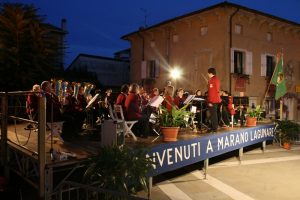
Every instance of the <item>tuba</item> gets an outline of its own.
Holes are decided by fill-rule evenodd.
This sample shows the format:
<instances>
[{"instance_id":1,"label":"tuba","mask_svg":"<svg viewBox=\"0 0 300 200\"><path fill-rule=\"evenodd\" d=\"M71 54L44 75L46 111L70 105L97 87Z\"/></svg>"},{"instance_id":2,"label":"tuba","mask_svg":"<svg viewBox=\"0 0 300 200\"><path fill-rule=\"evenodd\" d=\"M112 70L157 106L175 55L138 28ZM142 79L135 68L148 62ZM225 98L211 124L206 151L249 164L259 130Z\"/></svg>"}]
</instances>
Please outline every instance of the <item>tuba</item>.
<instances>
[{"instance_id":1,"label":"tuba","mask_svg":"<svg viewBox=\"0 0 300 200\"><path fill-rule=\"evenodd\" d=\"M74 82L72 83L74 88L73 91L73 97L77 100L79 92L79 91L81 84L82 83L78 83Z\"/></svg>"},{"instance_id":2,"label":"tuba","mask_svg":"<svg viewBox=\"0 0 300 200\"><path fill-rule=\"evenodd\" d=\"M54 92L56 96L60 99L61 95L62 80L54 80L55 85L54 88Z\"/></svg>"},{"instance_id":3,"label":"tuba","mask_svg":"<svg viewBox=\"0 0 300 200\"><path fill-rule=\"evenodd\" d=\"M63 81L61 85L61 90L60 103L61 101L64 106L66 103L67 92L68 82L67 81Z\"/></svg>"},{"instance_id":4,"label":"tuba","mask_svg":"<svg viewBox=\"0 0 300 200\"><path fill-rule=\"evenodd\" d=\"M91 95L90 94L91 90L95 88L95 85L94 85L90 83L84 83L84 97L87 99L89 99Z\"/></svg>"}]
</instances>

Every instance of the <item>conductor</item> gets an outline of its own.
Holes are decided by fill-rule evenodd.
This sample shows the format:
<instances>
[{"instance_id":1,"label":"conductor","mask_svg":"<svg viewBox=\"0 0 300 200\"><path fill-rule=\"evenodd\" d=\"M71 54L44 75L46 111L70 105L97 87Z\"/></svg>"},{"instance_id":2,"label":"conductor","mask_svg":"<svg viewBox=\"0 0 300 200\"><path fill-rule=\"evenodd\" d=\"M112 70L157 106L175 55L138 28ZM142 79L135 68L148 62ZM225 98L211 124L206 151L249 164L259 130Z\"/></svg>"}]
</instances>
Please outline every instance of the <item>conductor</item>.
<instances>
[{"instance_id":1,"label":"conductor","mask_svg":"<svg viewBox=\"0 0 300 200\"><path fill-rule=\"evenodd\" d=\"M220 81L216 76L216 69L214 68L209 68L208 71L208 78L209 76L208 85L208 90L207 103L208 109L210 113L211 127L211 132L216 132L218 127L218 120L217 111L218 105L221 101L220 92Z\"/></svg>"}]
</instances>

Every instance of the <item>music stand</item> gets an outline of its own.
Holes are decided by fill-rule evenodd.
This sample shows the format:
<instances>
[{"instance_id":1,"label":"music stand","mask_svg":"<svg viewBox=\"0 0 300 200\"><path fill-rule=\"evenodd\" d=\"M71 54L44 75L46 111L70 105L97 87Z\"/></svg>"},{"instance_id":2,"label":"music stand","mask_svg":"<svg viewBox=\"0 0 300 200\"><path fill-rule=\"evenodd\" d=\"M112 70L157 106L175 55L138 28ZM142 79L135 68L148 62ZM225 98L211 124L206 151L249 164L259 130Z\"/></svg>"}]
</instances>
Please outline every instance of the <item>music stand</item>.
<instances>
[{"instance_id":1,"label":"music stand","mask_svg":"<svg viewBox=\"0 0 300 200\"><path fill-rule=\"evenodd\" d=\"M209 129L208 126L203 123L203 116L202 118L203 112L203 102L206 100L203 98L196 98L192 99L195 101L199 101L200 103L200 122L198 122L199 126L200 126L200 130L202 133L202 127L206 127L204 128Z\"/></svg>"},{"instance_id":2,"label":"music stand","mask_svg":"<svg viewBox=\"0 0 300 200\"><path fill-rule=\"evenodd\" d=\"M85 109L86 111L86 118L85 129L88 131L95 131L96 129L94 127L94 120L92 111L89 110L98 97L99 95L100 94L96 94L89 102Z\"/></svg>"},{"instance_id":3,"label":"music stand","mask_svg":"<svg viewBox=\"0 0 300 200\"><path fill-rule=\"evenodd\" d=\"M155 96L149 101L148 105L152 107L157 108L160 106L164 99L162 96ZM159 136L160 136L160 134L156 129L155 125L157 122L157 118L160 116L157 116L152 113L150 116L149 122L155 126L152 129L155 134Z\"/></svg>"}]
</instances>

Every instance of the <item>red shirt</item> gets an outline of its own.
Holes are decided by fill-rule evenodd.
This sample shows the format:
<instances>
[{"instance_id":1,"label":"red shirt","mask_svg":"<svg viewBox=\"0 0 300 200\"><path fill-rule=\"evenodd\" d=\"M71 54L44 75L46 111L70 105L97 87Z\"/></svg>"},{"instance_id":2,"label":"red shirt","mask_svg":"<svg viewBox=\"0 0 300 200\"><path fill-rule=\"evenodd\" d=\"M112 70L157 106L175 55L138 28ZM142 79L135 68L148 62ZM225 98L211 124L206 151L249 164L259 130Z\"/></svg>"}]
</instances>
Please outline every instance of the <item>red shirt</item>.
<instances>
[{"instance_id":1,"label":"red shirt","mask_svg":"<svg viewBox=\"0 0 300 200\"><path fill-rule=\"evenodd\" d=\"M185 98L184 97L180 98L179 96L175 96L174 99L174 104L178 107L176 108L180 108L184 106L184 104L183 104L185 100Z\"/></svg>"},{"instance_id":2,"label":"red shirt","mask_svg":"<svg viewBox=\"0 0 300 200\"><path fill-rule=\"evenodd\" d=\"M116 105L121 105L125 113L125 103L127 95L123 93L120 93L117 98L116 103Z\"/></svg>"},{"instance_id":3,"label":"red shirt","mask_svg":"<svg viewBox=\"0 0 300 200\"><path fill-rule=\"evenodd\" d=\"M168 96L163 97L165 98L165 99L162 104L170 113L172 110L172 105L174 105L174 103L172 97L168 95Z\"/></svg>"},{"instance_id":4,"label":"red shirt","mask_svg":"<svg viewBox=\"0 0 300 200\"><path fill-rule=\"evenodd\" d=\"M220 91L220 83L219 79L215 76L213 76L213 78L212 76L208 82L208 94L207 101L208 103L212 103L214 104L219 103L221 102Z\"/></svg>"},{"instance_id":5,"label":"red shirt","mask_svg":"<svg viewBox=\"0 0 300 200\"><path fill-rule=\"evenodd\" d=\"M230 95L229 98L229 100L228 109L231 115L235 115L236 113L233 107L233 99Z\"/></svg>"},{"instance_id":6,"label":"red shirt","mask_svg":"<svg viewBox=\"0 0 300 200\"><path fill-rule=\"evenodd\" d=\"M130 94L126 97L125 104L125 116L126 120L136 120L142 117L142 114L140 109L141 103L141 101L139 95L135 93L128 93Z\"/></svg>"}]
</instances>

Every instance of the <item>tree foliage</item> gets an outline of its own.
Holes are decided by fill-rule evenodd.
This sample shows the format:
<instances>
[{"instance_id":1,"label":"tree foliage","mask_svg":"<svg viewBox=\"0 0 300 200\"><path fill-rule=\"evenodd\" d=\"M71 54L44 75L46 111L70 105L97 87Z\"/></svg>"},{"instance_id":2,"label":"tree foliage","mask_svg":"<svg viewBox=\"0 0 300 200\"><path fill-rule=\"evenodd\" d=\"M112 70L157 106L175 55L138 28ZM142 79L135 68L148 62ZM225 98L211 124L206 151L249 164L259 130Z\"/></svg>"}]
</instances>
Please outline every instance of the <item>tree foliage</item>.
<instances>
[{"instance_id":1,"label":"tree foliage","mask_svg":"<svg viewBox=\"0 0 300 200\"><path fill-rule=\"evenodd\" d=\"M62 51L61 41L57 34L53 34L53 27L42 22L45 19L37 14L37 10L33 5L15 4L0 4L0 91L25 90L30 89L33 84L38 83L44 80L49 80L58 68L57 64Z\"/></svg>"}]
</instances>

